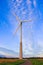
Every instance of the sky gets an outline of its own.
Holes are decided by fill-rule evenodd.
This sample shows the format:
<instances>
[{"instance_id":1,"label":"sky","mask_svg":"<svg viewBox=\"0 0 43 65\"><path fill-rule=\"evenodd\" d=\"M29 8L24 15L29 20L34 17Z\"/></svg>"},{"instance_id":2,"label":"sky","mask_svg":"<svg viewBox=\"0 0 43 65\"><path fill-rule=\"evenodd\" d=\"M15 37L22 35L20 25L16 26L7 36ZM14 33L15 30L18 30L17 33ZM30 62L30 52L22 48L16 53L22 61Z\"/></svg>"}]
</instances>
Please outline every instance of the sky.
<instances>
[{"instance_id":1,"label":"sky","mask_svg":"<svg viewBox=\"0 0 43 65\"><path fill-rule=\"evenodd\" d=\"M25 57L36 56L40 57L38 56L42 57L43 55L43 0L0 0L0 47L5 48L10 50L14 50L12 51L19 53L20 45L20 26L17 32L15 33L16 30L19 25L20 21L23 20L28 20L28 21L28 22L26 22L22 23L22 41L23 55ZM18 17L18 21L16 17L17 16ZM31 20L31 21L30 23L29 20ZM16 16L14 15L15 14L16 14ZM1 50L0 52L1 54Z\"/></svg>"}]
</instances>

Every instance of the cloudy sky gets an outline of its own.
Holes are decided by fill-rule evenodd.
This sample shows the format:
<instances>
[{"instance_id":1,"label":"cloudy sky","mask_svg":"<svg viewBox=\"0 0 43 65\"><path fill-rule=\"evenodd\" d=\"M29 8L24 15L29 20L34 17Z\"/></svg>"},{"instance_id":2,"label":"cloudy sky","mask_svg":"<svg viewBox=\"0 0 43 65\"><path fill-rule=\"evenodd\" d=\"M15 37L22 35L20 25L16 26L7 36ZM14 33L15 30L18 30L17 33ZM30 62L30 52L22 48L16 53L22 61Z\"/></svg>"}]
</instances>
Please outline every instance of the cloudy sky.
<instances>
[{"instance_id":1,"label":"cloudy sky","mask_svg":"<svg viewBox=\"0 0 43 65\"><path fill-rule=\"evenodd\" d=\"M18 27L21 20L28 20L28 22L24 22L22 26L22 39L23 51L23 55L24 57L29 56L43 56L43 0L0 0L0 47L6 48L14 51L18 53L19 53L20 41L20 27L16 33L15 32L17 28ZM30 19L31 21L32 22L29 21ZM17 18L18 16L18 20Z\"/></svg>"}]
</instances>

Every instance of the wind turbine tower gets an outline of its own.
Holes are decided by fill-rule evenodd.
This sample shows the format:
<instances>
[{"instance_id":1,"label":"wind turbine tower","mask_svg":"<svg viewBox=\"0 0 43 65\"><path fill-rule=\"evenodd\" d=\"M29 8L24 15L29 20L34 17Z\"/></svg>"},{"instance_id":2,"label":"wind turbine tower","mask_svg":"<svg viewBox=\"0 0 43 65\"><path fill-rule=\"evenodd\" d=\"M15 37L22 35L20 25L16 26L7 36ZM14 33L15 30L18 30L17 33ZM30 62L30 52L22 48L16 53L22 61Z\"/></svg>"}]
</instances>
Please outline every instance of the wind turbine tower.
<instances>
[{"instance_id":1,"label":"wind turbine tower","mask_svg":"<svg viewBox=\"0 0 43 65\"><path fill-rule=\"evenodd\" d=\"M18 31L19 27L20 29L20 48L19 59L23 59L22 47L22 24L26 22L31 22L31 20L20 20L19 18L15 13L11 12L13 15L14 17L15 15L16 19L19 23L19 25L16 30L14 34Z\"/></svg>"}]
</instances>

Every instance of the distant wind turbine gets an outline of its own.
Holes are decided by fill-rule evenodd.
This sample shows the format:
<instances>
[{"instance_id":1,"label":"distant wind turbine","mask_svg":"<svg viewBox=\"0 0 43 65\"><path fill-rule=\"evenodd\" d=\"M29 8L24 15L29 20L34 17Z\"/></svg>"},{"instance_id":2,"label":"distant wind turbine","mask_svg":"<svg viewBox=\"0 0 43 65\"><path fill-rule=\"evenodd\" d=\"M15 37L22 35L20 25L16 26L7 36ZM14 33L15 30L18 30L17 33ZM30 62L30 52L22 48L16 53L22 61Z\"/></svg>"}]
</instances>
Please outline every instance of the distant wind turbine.
<instances>
[{"instance_id":1,"label":"distant wind turbine","mask_svg":"<svg viewBox=\"0 0 43 65\"><path fill-rule=\"evenodd\" d=\"M15 13L11 12L16 18L16 19L19 23L19 25L16 30L15 33L17 32L20 27L20 54L19 59L20 59L24 58L22 56L23 53L22 52L22 24L26 22L31 22L31 20L20 20L19 18Z\"/></svg>"}]
</instances>

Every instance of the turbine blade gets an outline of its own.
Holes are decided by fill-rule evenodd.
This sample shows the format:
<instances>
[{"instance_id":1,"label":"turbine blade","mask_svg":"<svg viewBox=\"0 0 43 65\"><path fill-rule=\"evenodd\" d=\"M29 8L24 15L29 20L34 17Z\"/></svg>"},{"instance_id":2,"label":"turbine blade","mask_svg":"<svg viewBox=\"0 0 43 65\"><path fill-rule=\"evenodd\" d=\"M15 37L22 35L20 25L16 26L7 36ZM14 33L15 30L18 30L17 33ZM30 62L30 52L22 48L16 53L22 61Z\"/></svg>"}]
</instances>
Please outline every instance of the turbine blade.
<instances>
[{"instance_id":1,"label":"turbine blade","mask_svg":"<svg viewBox=\"0 0 43 65\"><path fill-rule=\"evenodd\" d=\"M21 22L21 21L17 15L13 12L11 12L13 16L15 16L17 21L20 22Z\"/></svg>"},{"instance_id":2,"label":"turbine blade","mask_svg":"<svg viewBox=\"0 0 43 65\"><path fill-rule=\"evenodd\" d=\"M20 24L19 24L14 33L14 35L15 35L20 27Z\"/></svg>"},{"instance_id":3,"label":"turbine blade","mask_svg":"<svg viewBox=\"0 0 43 65\"><path fill-rule=\"evenodd\" d=\"M31 22L33 20L24 20L21 22Z\"/></svg>"}]
</instances>

